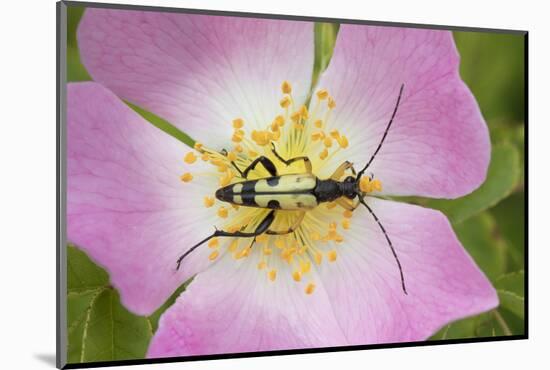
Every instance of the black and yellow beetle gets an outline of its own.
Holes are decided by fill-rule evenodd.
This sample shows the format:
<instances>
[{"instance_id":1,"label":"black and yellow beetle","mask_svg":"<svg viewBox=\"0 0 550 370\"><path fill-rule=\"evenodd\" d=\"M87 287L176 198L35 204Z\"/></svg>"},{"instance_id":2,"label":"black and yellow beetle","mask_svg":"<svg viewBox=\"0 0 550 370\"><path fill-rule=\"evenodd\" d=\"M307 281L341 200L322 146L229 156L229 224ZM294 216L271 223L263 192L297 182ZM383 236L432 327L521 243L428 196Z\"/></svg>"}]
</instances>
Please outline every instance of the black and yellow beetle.
<instances>
[{"instance_id":1,"label":"black and yellow beetle","mask_svg":"<svg viewBox=\"0 0 550 370\"><path fill-rule=\"evenodd\" d=\"M270 177L239 182L218 189L215 194L216 198L221 201L241 206L268 209L272 209L258 225L253 232L236 231L232 232L218 230L189 249L176 261L178 270L182 260L196 248L215 237L231 237L254 238L250 246L253 246L257 236L264 234L271 235L284 235L294 232L300 225L307 211L312 209L325 202L335 202L347 210L354 211L360 204L364 205L377 223L387 240L400 272L402 289L407 294L401 265L391 241L386 231L377 216L364 200L365 195L360 189L360 180L380 150L395 117L401 98L404 86L401 86L395 107L377 148L367 163L357 174L352 163L347 161L340 165L329 179L320 179L313 174L310 159L306 156L297 157L286 160L278 154L272 142L272 151L276 158L288 166L302 160L306 173L278 175L276 167L268 157L263 156L257 157L243 172L234 162L230 162L243 179L247 179L250 171L260 164L270 173ZM300 212L293 225L284 230L274 230L270 229L278 210L292 210ZM351 170L354 176L348 176L342 181L338 181L347 170ZM357 200L356 204L351 204L346 200Z\"/></svg>"}]
</instances>

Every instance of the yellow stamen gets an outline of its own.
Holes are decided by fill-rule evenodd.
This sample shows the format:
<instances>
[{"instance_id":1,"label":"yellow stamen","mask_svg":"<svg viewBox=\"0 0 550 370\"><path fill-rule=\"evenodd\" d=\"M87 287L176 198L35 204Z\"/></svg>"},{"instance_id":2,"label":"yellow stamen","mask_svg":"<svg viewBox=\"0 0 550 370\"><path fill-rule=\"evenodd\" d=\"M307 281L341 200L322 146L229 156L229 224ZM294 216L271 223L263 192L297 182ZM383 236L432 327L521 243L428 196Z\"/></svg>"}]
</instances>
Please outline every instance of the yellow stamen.
<instances>
[{"instance_id":1,"label":"yellow stamen","mask_svg":"<svg viewBox=\"0 0 550 370\"><path fill-rule=\"evenodd\" d=\"M205 207L208 208L212 207L214 205L215 201L215 199L213 197L205 196L203 202Z\"/></svg>"},{"instance_id":2,"label":"yellow stamen","mask_svg":"<svg viewBox=\"0 0 550 370\"><path fill-rule=\"evenodd\" d=\"M201 151L203 147L203 144L199 142L196 142L194 145L194 149L198 150L196 151Z\"/></svg>"},{"instance_id":3,"label":"yellow stamen","mask_svg":"<svg viewBox=\"0 0 550 370\"><path fill-rule=\"evenodd\" d=\"M309 295L313 293L315 288L315 284L311 283L310 283L306 286L305 291L305 293Z\"/></svg>"},{"instance_id":4,"label":"yellow stamen","mask_svg":"<svg viewBox=\"0 0 550 370\"><path fill-rule=\"evenodd\" d=\"M233 173L232 171L227 169L224 176L221 177L219 181L220 186L223 187L229 185L231 181L233 178Z\"/></svg>"},{"instance_id":5,"label":"yellow stamen","mask_svg":"<svg viewBox=\"0 0 550 370\"><path fill-rule=\"evenodd\" d=\"M332 262L336 261L337 257L337 254L335 250L332 250L327 253L327 257L330 262Z\"/></svg>"},{"instance_id":6,"label":"yellow stamen","mask_svg":"<svg viewBox=\"0 0 550 370\"><path fill-rule=\"evenodd\" d=\"M326 204L326 208L330 210L331 209L335 208L337 204L338 203L333 202L329 202L327 203Z\"/></svg>"},{"instance_id":7,"label":"yellow stamen","mask_svg":"<svg viewBox=\"0 0 550 370\"><path fill-rule=\"evenodd\" d=\"M275 281L277 275L277 271L274 269L273 269L269 271L268 276L269 280L274 281Z\"/></svg>"},{"instance_id":8,"label":"yellow stamen","mask_svg":"<svg viewBox=\"0 0 550 370\"><path fill-rule=\"evenodd\" d=\"M257 152L253 150L249 150L248 153L249 157L254 158L258 156L258 153Z\"/></svg>"},{"instance_id":9,"label":"yellow stamen","mask_svg":"<svg viewBox=\"0 0 550 370\"><path fill-rule=\"evenodd\" d=\"M238 158L237 157L236 153L235 153L231 151L227 155L227 159L228 157L229 161L234 161Z\"/></svg>"},{"instance_id":10,"label":"yellow stamen","mask_svg":"<svg viewBox=\"0 0 550 370\"><path fill-rule=\"evenodd\" d=\"M270 132L268 131L258 131L254 130L251 135L252 139L259 145L262 146L266 145L270 143Z\"/></svg>"},{"instance_id":11,"label":"yellow stamen","mask_svg":"<svg viewBox=\"0 0 550 370\"><path fill-rule=\"evenodd\" d=\"M293 279L297 282L299 282L301 279L301 272L299 271L294 271L292 275Z\"/></svg>"},{"instance_id":12,"label":"yellow stamen","mask_svg":"<svg viewBox=\"0 0 550 370\"><path fill-rule=\"evenodd\" d=\"M243 127L244 126L244 122L243 119L239 118L232 120L232 124L235 129L239 129Z\"/></svg>"},{"instance_id":13,"label":"yellow stamen","mask_svg":"<svg viewBox=\"0 0 550 370\"><path fill-rule=\"evenodd\" d=\"M330 132L331 137L336 140L338 140L340 138L340 134L339 131L335 129Z\"/></svg>"},{"instance_id":14,"label":"yellow stamen","mask_svg":"<svg viewBox=\"0 0 550 370\"><path fill-rule=\"evenodd\" d=\"M325 135L323 131L320 131L312 133L311 137L313 141L321 140L325 138Z\"/></svg>"},{"instance_id":15,"label":"yellow stamen","mask_svg":"<svg viewBox=\"0 0 550 370\"><path fill-rule=\"evenodd\" d=\"M224 207L223 206L218 209L217 215L222 218L227 218L228 216L228 210Z\"/></svg>"},{"instance_id":16,"label":"yellow stamen","mask_svg":"<svg viewBox=\"0 0 550 370\"><path fill-rule=\"evenodd\" d=\"M320 234L317 232L315 231L310 233L310 238L314 241L319 241L321 238Z\"/></svg>"},{"instance_id":17,"label":"yellow stamen","mask_svg":"<svg viewBox=\"0 0 550 370\"><path fill-rule=\"evenodd\" d=\"M216 250L212 252L209 256L209 260L214 260L219 256L219 252Z\"/></svg>"},{"instance_id":18,"label":"yellow stamen","mask_svg":"<svg viewBox=\"0 0 550 370\"><path fill-rule=\"evenodd\" d=\"M263 250L263 254L267 256L268 255L272 255L272 249L268 247L265 247Z\"/></svg>"},{"instance_id":19,"label":"yellow stamen","mask_svg":"<svg viewBox=\"0 0 550 370\"><path fill-rule=\"evenodd\" d=\"M320 252L316 252L315 255L315 261L317 265L320 265L322 262L323 256Z\"/></svg>"},{"instance_id":20,"label":"yellow stamen","mask_svg":"<svg viewBox=\"0 0 550 370\"><path fill-rule=\"evenodd\" d=\"M293 113L292 114L290 117L293 122L298 123L300 121L301 117L302 117L300 112L298 111L297 111Z\"/></svg>"},{"instance_id":21,"label":"yellow stamen","mask_svg":"<svg viewBox=\"0 0 550 370\"><path fill-rule=\"evenodd\" d=\"M327 136L324 140L323 143L326 146L324 147L330 148L332 145L332 140L331 138Z\"/></svg>"},{"instance_id":22,"label":"yellow stamen","mask_svg":"<svg viewBox=\"0 0 550 370\"><path fill-rule=\"evenodd\" d=\"M328 108L330 109L334 109L336 106L335 100L331 97L328 97Z\"/></svg>"},{"instance_id":23,"label":"yellow stamen","mask_svg":"<svg viewBox=\"0 0 550 370\"><path fill-rule=\"evenodd\" d=\"M347 148L349 144L349 142L346 136L342 135L338 140L338 142L339 146L343 149Z\"/></svg>"},{"instance_id":24,"label":"yellow stamen","mask_svg":"<svg viewBox=\"0 0 550 370\"><path fill-rule=\"evenodd\" d=\"M211 248L215 248L219 246L219 240L218 238L215 238L211 239L208 243L208 247Z\"/></svg>"},{"instance_id":25,"label":"yellow stamen","mask_svg":"<svg viewBox=\"0 0 550 370\"><path fill-rule=\"evenodd\" d=\"M372 192L372 187L371 180L367 177L362 177L359 185L361 191L367 193Z\"/></svg>"},{"instance_id":26,"label":"yellow stamen","mask_svg":"<svg viewBox=\"0 0 550 370\"><path fill-rule=\"evenodd\" d=\"M319 119L314 122L314 126L318 128L322 128L323 124L323 121Z\"/></svg>"},{"instance_id":27,"label":"yellow stamen","mask_svg":"<svg viewBox=\"0 0 550 370\"><path fill-rule=\"evenodd\" d=\"M274 245L275 243L275 246L279 249L283 249L285 246L285 244L283 240L281 239L276 239Z\"/></svg>"},{"instance_id":28,"label":"yellow stamen","mask_svg":"<svg viewBox=\"0 0 550 370\"><path fill-rule=\"evenodd\" d=\"M321 89L323 90L318 90L316 94L319 100L323 100L327 98L328 96L329 95L327 90L325 89Z\"/></svg>"},{"instance_id":29,"label":"yellow stamen","mask_svg":"<svg viewBox=\"0 0 550 370\"><path fill-rule=\"evenodd\" d=\"M239 153L243 152L243 147L239 144L238 144L234 146L235 151Z\"/></svg>"},{"instance_id":30,"label":"yellow stamen","mask_svg":"<svg viewBox=\"0 0 550 370\"><path fill-rule=\"evenodd\" d=\"M319 154L319 158L322 160L326 159L328 156L328 151L326 148Z\"/></svg>"},{"instance_id":31,"label":"yellow stamen","mask_svg":"<svg viewBox=\"0 0 550 370\"><path fill-rule=\"evenodd\" d=\"M279 115L275 117L274 122L275 123L277 123L280 127L284 126L285 122L285 120L283 116L281 115Z\"/></svg>"},{"instance_id":32,"label":"yellow stamen","mask_svg":"<svg viewBox=\"0 0 550 370\"><path fill-rule=\"evenodd\" d=\"M291 98L288 96L284 96L280 101L280 105L282 108L286 108L290 106L291 102Z\"/></svg>"},{"instance_id":33,"label":"yellow stamen","mask_svg":"<svg viewBox=\"0 0 550 370\"><path fill-rule=\"evenodd\" d=\"M241 142L243 139L243 137L239 135L236 132L232 137L232 141L236 143Z\"/></svg>"},{"instance_id":34,"label":"yellow stamen","mask_svg":"<svg viewBox=\"0 0 550 370\"><path fill-rule=\"evenodd\" d=\"M262 261L258 263L257 268L260 270L262 270L267 267L267 263L264 261Z\"/></svg>"},{"instance_id":35,"label":"yellow stamen","mask_svg":"<svg viewBox=\"0 0 550 370\"><path fill-rule=\"evenodd\" d=\"M301 271L304 274L309 272L311 268L311 264L309 260L308 261L302 262L300 263Z\"/></svg>"},{"instance_id":36,"label":"yellow stamen","mask_svg":"<svg viewBox=\"0 0 550 370\"><path fill-rule=\"evenodd\" d=\"M248 256L250 252L250 248L248 246L240 251L235 255L234 256L235 259L240 259L244 258Z\"/></svg>"},{"instance_id":37,"label":"yellow stamen","mask_svg":"<svg viewBox=\"0 0 550 370\"><path fill-rule=\"evenodd\" d=\"M268 240L268 236L264 234L260 235L256 237L256 242L259 243L263 243L267 241Z\"/></svg>"},{"instance_id":38,"label":"yellow stamen","mask_svg":"<svg viewBox=\"0 0 550 370\"><path fill-rule=\"evenodd\" d=\"M193 179L193 175L190 173L185 173L180 177L181 181L185 182L189 182Z\"/></svg>"},{"instance_id":39,"label":"yellow stamen","mask_svg":"<svg viewBox=\"0 0 550 370\"><path fill-rule=\"evenodd\" d=\"M238 246L239 241L240 240L236 239L232 241L228 248L230 252L232 252L236 251L236 250Z\"/></svg>"},{"instance_id":40,"label":"yellow stamen","mask_svg":"<svg viewBox=\"0 0 550 370\"><path fill-rule=\"evenodd\" d=\"M186 162L184 163L193 164L197 160L197 156L192 152L188 152L183 159Z\"/></svg>"},{"instance_id":41,"label":"yellow stamen","mask_svg":"<svg viewBox=\"0 0 550 370\"><path fill-rule=\"evenodd\" d=\"M343 229L347 229L346 230L350 228L350 220L346 218L342 220L342 225Z\"/></svg>"},{"instance_id":42,"label":"yellow stamen","mask_svg":"<svg viewBox=\"0 0 550 370\"><path fill-rule=\"evenodd\" d=\"M347 218L351 218L353 215L353 211L349 210L345 210L343 213L344 217Z\"/></svg>"},{"instance_id":43,"label":"yellow stamen","mask_svg":"<svg viewBox=\"0 0 550 370\"><path fill-rule=\"evenodd\" d=\"M290 94L292 92L292 88L291 85L288 81L284 81L281 86L281 91L282 89L283 94Z\"/></svg>"},{"instance_id":44,"label":"yellow stamen","mask_svg":"<svg viewBox=\"0 0 550 370\"><path fill-rule=\"evenodd\" d=\"M211 160L210 159L210 155L209 157L208 153L204 153L203 155L202 153L201 159L206 162L207 161Z\"/></svg>"},{"instance_id":45,"label":"yellow stamen","mask_svg":"<svg viewBox=\"0 0 550 370\"><path fill-rule=\"evenodd\" d=\"M309 113L307 107L304 105L302 105L299 112L300 112L301 117L306 120L309 118Z\"/></svg>"},{"instance_id":46,"label":"yellow stamen","mask_svg":"<svg viewBox=\"0 0 550 370\"><path fill-rule=\"evenodd\" d=\"M372 181L372 186L374 190L378 191L382 191L382 185L380 180L376 179Z\"/></svg>"}]
</instances>

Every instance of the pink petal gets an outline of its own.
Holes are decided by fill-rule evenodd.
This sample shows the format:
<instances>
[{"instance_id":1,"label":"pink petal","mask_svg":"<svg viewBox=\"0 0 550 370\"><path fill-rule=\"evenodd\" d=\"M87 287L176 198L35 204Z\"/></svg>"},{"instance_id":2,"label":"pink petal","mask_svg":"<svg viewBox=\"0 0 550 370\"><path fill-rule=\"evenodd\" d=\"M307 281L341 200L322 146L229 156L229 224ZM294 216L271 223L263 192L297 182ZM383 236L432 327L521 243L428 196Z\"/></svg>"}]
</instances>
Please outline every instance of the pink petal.
<instances>
[{"instance_id":1,"label":"pink petal","mask_svg":"<svg viewBox=\"0 0 550 370\"><path fill-rule=\"evenodd\" d=\"M379 218L392 242L402 265L408 295L403 294L399 271L389 246L378 226L366 209L361 206L352 219L352 225L336 261L332 264L322 264L319 272L340 326L351 344L387 343L425 340L446 324L452 321L489 310L499 305L495 290L458 241L446 217L438 211L401 203L370 198L367 202Z\"/></svg>"},{"instance_id":2,"label":"pink petal","mask_svg":"<svg viewBox=\"0 0 550 370\"><path fill-rule=\"evenodd\" d=\"M215 219L201 204L205 189L215 189L216 184L207 178L203 181L199 178L189 183L183 184L179 178L184 171L183 157L190 149L144 120L124 104L110 91L96 83L77 83L68 86L68 193L67 197L68 239L83 249L109 272L113 285L119 289L124 304L137 314L150 314L169 297L178 286L194 274L206 267L208 248L198 251L185 260L179 271L175 271L177 257L193 244L212 232Z\"/></svg>"},{"instance_id":3,"label":"pink petal","mask_svg":"<svg viewBox=\"0 0 550 370\"><path fill-rule=\"evenodd\" d=\"M451 33L446 31L351 25L341 25L333 57L319 84L319 88L326 88L336 101L336 107L329 122L329 129L338 128L350 138L350 148L338 154L333 162L335 166L347 159L353 161L358 169L365 165L376 149L394 109L401 84L404 84L404 91L395 119L381 150L368 170L383 181L385 194L400 195L414 195L449 198L459 197L472 191L484 181L490 157L490 146L488 130L475 99L458 74L459 58Z\"/></svg>"},{"instance_id":4,"label":"pink petal","mask_svg":"<svg viewBox=\"0 0 550 370\"><path fill-rule=\"evenodd\" d=\"M268 280L265 271L259 271L251 260L252 255L242 262L233 261L227 254L226 259L196 277L185 292L178 299L175 304L164 313L160 320L159 327L152 340L147 354L148 358L162 357L293 349L345 345L346 341L334 317L329 298L319 283L312 295L305 295L304 284L293 281L288 274L283 274L281 270L274 282ZM314 275L314 280L319 281L318 277Z\"/></svg>"},{"instance_id":5,"label":"pink petal","mask_svg":"<svg viewBox=\"0 0 550 370\"><path fill-rule=\"evenodd\" d=\"M220 149L232 135L231 121L238 117L245 119L246 127L264 127L271 122L280 110L278 103L282 94L280 88L284 80L291 81L297 102L303 101L309 90L313 65L313 23L306 22L153 12L96 9L87 9L78 29L78 40L83 63L95 80L107 86L119 96L139 105L164 118L198 140Z\"/></svg>"}]
</instances>

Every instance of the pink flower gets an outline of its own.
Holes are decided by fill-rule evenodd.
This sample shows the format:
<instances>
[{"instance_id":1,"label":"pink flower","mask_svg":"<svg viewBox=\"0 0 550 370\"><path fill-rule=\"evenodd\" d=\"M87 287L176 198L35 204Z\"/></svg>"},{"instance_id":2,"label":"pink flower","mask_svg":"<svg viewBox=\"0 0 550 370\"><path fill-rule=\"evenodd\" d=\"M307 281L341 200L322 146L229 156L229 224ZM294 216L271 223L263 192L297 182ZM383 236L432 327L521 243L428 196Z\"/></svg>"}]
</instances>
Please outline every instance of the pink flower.
<instances>
[{"instance_id":1,"label":"pink flower","mask_svg":"<svg viewBox=\"0 0 550 370\"><path fill-rule=\"evenodd\" d=\"M448 322L488 310L499 304L495 290L460 244L445 216L437 211L371 196L402 195L453 198L470 193L484 181L490 156L488 130L473 96L458 75L459 58L450 32L342 24L331 63L319 81L306 108L313 66L313 23L305 22L114 10L88 9L79 25L78 38L82 60L95 81L68 85L68 237L108 271L127 308L141 315L151 314L188 278L197 275L188 288L163 315L148 352L149 357L174 356L425 340ZM261 236L250 249L250 238L213 238L186 257L176 271L177 257L213 232L214 228L252 230L269 211L247 207L237 208L214 198L219 186L243 181L229 160L234 158L242 170L260 154L270 157L280 173L304 172L303 162L287 167L271 152L272 141L284 158L309 155L315 176L325 180L347 159L360 169L369 161L389 122L402 84L404 88L397 114L382 147L368 170L375 177L360 184L367 202L383 224L400 260L408 294L403 293L399 269L381 229L364 206L351 213L329 202L307 211L296 233L280 236ZM119 99L137 104L169 121L198 141L195 152L138 116ZM273 228L288 227L298 217L299 211L280 211ZM250 179L268 176L262 165L250 172Z\"/></svg>"}]
</instances>

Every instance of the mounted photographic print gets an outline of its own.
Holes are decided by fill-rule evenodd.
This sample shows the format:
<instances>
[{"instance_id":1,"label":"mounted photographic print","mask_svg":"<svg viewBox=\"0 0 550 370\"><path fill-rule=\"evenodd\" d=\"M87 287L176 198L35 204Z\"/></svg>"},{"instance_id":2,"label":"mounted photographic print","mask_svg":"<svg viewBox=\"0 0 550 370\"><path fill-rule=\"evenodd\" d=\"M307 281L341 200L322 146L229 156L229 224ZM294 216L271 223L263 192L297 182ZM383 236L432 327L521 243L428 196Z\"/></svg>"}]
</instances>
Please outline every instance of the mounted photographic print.
<instances>
[{"instance_id":1,"label":"mounted photographic print","mask_svg":"<svg viewBox=\"0 0 550 370\"><path fill-rule=\"evenodd\" d=\"M526 69L527 32L449 27L180 9L65 2L58 3L59 206L58 223L58 366L66 368L391 347L527 338L526 307Z\"/></svg>"}]
</instances>

